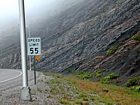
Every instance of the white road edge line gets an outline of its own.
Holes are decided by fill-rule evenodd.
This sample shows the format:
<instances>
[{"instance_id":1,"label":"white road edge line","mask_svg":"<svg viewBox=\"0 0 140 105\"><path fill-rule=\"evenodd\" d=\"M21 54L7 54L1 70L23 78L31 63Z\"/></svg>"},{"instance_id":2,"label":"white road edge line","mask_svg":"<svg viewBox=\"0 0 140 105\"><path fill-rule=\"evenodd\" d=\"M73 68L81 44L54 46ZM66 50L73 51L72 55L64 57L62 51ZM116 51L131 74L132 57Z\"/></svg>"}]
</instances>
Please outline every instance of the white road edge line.
<instances>
[{"instance_id":1,"label":"white road edge line","mask_svg":"<svg viewBox=\"0 0 140 105\"><path fill-rule=\"evenodd\" d=\"M20 72L20 74L19 75L9 79L2 81L0 81L0 83L6 82L11 80L17 78L22 75L22 72L14 70L12 71Z\"/></svg>"}]
</instances>

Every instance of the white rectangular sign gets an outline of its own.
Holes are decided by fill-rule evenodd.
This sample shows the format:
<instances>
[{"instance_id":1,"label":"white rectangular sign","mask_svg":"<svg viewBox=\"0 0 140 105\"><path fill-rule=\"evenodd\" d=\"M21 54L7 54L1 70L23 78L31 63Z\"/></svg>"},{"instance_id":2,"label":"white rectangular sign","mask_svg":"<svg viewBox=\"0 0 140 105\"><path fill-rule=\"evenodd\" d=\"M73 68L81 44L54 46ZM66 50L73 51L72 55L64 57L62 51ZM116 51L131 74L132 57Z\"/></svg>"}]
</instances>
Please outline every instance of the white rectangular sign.
<instances>
[{"instance_id":1,"label":"white rectangular sign","mask_svg":"<svg viewBox=\"0 0 140 105\"><path fill-rule=\"evenodd\" d=\"M27 49L27 54L33 56L37 55L41 55L41 38L39 37L31 37L27 39L27 45L28 51Z\"/></svg>"}]
</instances>

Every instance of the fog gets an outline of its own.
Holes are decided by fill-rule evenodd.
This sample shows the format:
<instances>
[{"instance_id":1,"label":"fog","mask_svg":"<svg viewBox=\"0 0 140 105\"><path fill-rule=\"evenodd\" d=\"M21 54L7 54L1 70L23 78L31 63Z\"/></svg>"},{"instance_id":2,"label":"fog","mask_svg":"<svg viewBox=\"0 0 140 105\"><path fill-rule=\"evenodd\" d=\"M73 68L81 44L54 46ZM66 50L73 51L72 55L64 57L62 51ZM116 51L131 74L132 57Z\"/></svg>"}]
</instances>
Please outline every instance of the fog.
<instances>
[{"instance_id":1,"label":"fog","mask_svg":"<svg viewBox=\"0 0 140 105\"><path fill-rule=\"evenodd\" d=\"M19 1L17 0L0 0L0 24L1 22L0 26L1 28L0 30L7 28L11 26L11 27L19 24ZM34 12L42 11L42 8L40 7L44 7L46 5L50 5L57 0L24 0L25 2L25 11L26 16L30 15L31 16L30 14L32 14L32 15L36 13ZM26 20L28 20L27 18Z\"/></svg>"},{"instance_id":2,"label":"fog","mask_svg":"<svg viewBox=\"0 0 140 105\"><path fill-rule=\"evenodd\" d=\"M60 12L78 3L78 2L85 1L83 0L68 0L70 1L66 0L24 0L25 2L25 8L26 20L26 24L30 24L33 20L36 20L36 18L40 18L41 20L41 16L43 18L49 18L54 15L56 15ZM0 0L0 32L5 31L7 31L9 28L18 26L19 22L19 1L17 0ZM1 33L0 35L1 37Z\"/></svg>"}]
</instances>

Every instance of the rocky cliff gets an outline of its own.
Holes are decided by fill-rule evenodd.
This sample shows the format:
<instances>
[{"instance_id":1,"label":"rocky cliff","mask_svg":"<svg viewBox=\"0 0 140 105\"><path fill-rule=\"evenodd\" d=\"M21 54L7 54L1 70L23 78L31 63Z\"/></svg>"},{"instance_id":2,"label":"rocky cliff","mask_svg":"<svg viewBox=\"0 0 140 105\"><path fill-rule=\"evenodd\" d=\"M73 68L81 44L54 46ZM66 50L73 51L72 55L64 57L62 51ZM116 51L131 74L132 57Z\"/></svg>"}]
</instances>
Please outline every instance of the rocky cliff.
<instances>
[{"instance_id":1,"label":"rocky cliff","mask_svg":"<svg viewBox=\"0 0 140 105\"><path fill-rule=\"evenodd\" d=\"M55 16L49 19L44 19L30 24L32 31L31 30L32 36L40 36L42 39L42 52L41 59L37 65L37 69L40 70L54 72L66 73L75 71L80 70L92 72L98 71L100 69L108 69L110 73L114 72L122 75L122 77L125 76L135 75L139 73L139 66L140 57L139 50L140 44L129 38L130 38L140 30L140 0L100 0L102 1L96 0L84 0L82 2L69 8ZM11 44L7 45L1 45L0 58L1 56L0 63L1 61L0 68L21 68L20 51L20 46L15 44L19 37L17 39L16 35L13 39L15 41ZM113 46L121 46L117 51L111 55L106 56L106 51ZM16 31L16 34L19 35L19 31ZM4 42L10 39L9 36ZM106 76L109 73L105 73Z\"/></svg>"}]
</instances>

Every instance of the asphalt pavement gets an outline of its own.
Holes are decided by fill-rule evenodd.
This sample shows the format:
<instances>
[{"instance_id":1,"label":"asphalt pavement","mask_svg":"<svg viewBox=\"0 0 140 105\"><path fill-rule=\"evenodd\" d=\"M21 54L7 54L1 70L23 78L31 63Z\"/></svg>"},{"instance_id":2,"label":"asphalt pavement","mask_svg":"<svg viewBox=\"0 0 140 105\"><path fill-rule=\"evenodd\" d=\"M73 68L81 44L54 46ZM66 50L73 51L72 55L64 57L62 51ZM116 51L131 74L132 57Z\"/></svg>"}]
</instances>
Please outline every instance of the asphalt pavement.
<instances>
[{"instance_id":1,"label":"asphalt pavement","mask_svg":"<svg viewBox=\"0 0 140 105\"><path fill-rule=\"evenodd\" d=\"M10 69L0 69L0 91L12 88L17 86L21 86L22 88L22 70ZM33 79L34 79L34 72L33 71L29 71L28 69L28 82ZM38 71L37 73L37 77L39 75ZM30 85L29 83L28 86Z\"/></svg>"}]
</instances>

